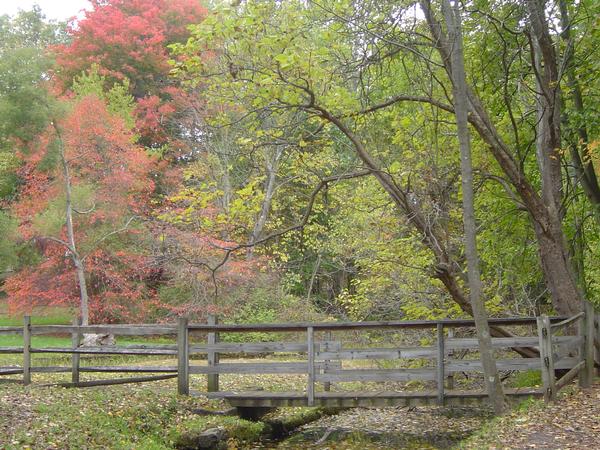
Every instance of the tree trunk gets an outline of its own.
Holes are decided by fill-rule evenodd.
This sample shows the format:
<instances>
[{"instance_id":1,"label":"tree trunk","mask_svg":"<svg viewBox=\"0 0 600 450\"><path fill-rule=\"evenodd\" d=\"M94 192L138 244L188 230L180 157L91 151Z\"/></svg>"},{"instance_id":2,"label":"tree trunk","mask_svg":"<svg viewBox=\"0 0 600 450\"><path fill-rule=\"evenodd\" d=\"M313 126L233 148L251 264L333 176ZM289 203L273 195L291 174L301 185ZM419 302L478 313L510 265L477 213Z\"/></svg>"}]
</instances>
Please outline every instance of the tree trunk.
<instances>
[{"instance_id":1,"label":"tree trunk","mask_svg":"<svg viewBox=\"0 0 600 450\"><path fill-rule=\"evenodd\" d=\"M451 57L453 72L453 100L455 112L460 150L465 251L467 266L470 303L472 307L485 381L489 398L495 413L500 415L504 410L504 396L501 382L494 357L488 320L488 316L482 296L482 288L476 239L476 224L474 204L473 174L470 139L468 124L468 107L467 92L462 45L462 35L460 15L456 1L452 8L448 0L443 0L443 8L452 50Z\"/></svg>"},{"instance_id":2,"label":"tree trunk","mask_svg":"<svg viewBox=\"0 0 600 450\"><path fill-rule=\"evenodd\" d=\"M283 152L283 148L277 147L272 155L267 155L266 166L266 173L265 190L260 212L255 223L249 242L253 243L259 240L261 237L270 212L273 196L275 192L278 163ZM249 246L247 252L246 258L250 260L253 256L253 252L254 246Z\"/></svg>"},{"instance_id":3,"label":"tree trunk","mask_svg":"<svg viewBox=\"0 0 600 450\"><path fill-rule=\"evenodd\" d=\"M84 264L77 251L73 222L72 186L69 168L64 151L64 143L58 126L54 123L54 127L59 141L60 155L63 172L65 191L65 216L67 232L68 246L68 250L75 267L80 294L80 305L81 325L89 325L89 299Z\"/></svg>"}]
</instances>

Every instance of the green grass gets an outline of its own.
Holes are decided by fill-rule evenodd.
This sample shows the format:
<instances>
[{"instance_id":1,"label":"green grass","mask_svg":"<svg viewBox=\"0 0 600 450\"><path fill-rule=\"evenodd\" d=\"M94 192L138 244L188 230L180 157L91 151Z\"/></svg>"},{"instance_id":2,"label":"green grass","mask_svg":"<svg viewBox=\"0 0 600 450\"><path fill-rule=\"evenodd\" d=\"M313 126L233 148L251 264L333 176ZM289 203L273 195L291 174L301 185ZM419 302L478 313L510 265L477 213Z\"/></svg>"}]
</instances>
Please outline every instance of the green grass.
<instances>
[{"instance_id":1,"label":"green grass","mask_svg":"<svg viewBox=\"0 0 600 450\"><path fill-rule=\"evenodd\" d=\"M527 370L529 371L519 372L514 375L514 379L512 380L511 385L516 388L520 388L540 386L542 383L541 374L541 370Z\"/></svg>"},{"instance_id":2,"label":"green grass","mask_svg":"<svg viewBox=\"0 0 600 450\"><path fill-rule=\"evenodd\" d=\"M20 386L0 387L0 395L20 396L27 399L28 414L15 418L14 411L6 410L0 404L0 414L16 426L10 428L8 437L0 435L0 448L14 449L30 447L34 448L145 449L171 449L184 442L193 442L195 435L209 428L220 427L226 429L230 438L237 442L257 440L262 432L264 425L243 420L236 417L216 416L195 416L190 410L198 406L213 408L224 406L218 403L177 396L172 388L167 391L153 390L147 386L134 385L82 390L54 388L44 388L28 389Z\"/></svg>"},{"instance_id":3,"label":"green grass","mask_svg":"<svg viewBox=\"0 0 600 450\"><path fill-rule=\"evenodd\" d=\"M37 307L30 313L32 324L37 325L57 325L70 324L72 321L74 316L72 308L62 307ZM0 326L23 326L23 314L9 315L7 305L0 303Z\"/></svg>"}]
</instances>

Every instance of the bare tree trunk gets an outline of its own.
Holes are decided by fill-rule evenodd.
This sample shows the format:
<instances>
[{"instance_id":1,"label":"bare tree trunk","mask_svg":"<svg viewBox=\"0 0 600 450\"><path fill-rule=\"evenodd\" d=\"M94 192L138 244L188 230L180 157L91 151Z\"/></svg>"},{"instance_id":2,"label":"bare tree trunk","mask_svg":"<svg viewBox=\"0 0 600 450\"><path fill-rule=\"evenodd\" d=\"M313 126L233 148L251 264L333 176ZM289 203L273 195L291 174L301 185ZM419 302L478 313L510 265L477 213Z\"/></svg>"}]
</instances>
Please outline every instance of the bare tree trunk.
<instances>
[{"instance_id":1,"label":"bare tree trunk","mask_svg":"<svg viewBox=\"0 0 600 450\"><path fill-rule=\"evenodd\" d=\"M81 325L89 325L89 299L86 280L84 263L77 250L73 222L73 214L72 193L71 178L68 163L64 151L64 145L60 131L56 123L54 127L59 141L60 155L63 172L65 191L65 215L67 232L68 246L68 250L75 267L80 294L80 305Z\"/></svg>"},{"instance_id":2,"label":"bare tree trunk","mask_svg":"<svg viewBox=\"0 0 600 450\"><path fill-rule=\"evenodd\" d=\"M260 211L254 226L249 242L254 243L260 239L269 216L272 200L275 192L277 171L279 160L283 152L283 148L277 147L271 155L267 155L265 167L266 171L265 191ZM250 260L253 256L253 252L254 246L249 246L247 252L246 258Z\"/></svg>"},{"instance_id":3,"label":"bare tree trunk","mask_svg":"<svg viewBox=\"0 0 600 450\"><path fill-rule=\"evenodd\" d=\"M472 307L485 381L490 401L496 414L501 414L505 408L504 396L501 382L494 357L488 320L488 316L482 296L482 288L476 239L476 226L474 203L473 174L470 139L468 124L468 104L463 51L461 23L457 0L452 8L448 0L443 0L443 9L452 51L451 56L453 71L453 98L461 157L462 190L465 251L467 266L470 303Z\"/></svg>"}]
</instances>

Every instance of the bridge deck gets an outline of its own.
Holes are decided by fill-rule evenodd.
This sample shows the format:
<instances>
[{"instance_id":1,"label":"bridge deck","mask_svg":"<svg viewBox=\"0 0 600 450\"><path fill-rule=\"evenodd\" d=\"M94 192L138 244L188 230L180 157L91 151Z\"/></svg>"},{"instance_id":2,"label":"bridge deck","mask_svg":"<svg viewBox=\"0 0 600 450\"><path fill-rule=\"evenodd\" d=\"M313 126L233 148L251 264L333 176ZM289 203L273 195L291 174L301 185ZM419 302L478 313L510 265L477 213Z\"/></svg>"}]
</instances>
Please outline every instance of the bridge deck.
<instances>
[{"instance_id":1,"label":"bridge deck","mask_svg":"<svg viewBox=\"0 0 600 450\"><path fill-rule=\"evenodd\" d=\"M339 392L316 392L314 406L341 407L380 407L438 405L438 394L435 390L414 392L384 391ZM233 392L222 391L207 393L193 392L194 395L203 396L214 399L225 399L234 407L289 407L308 406L308 398L306 394L301 392L283 392L253 391ZM487 394L482 391L469 391L447 390L444 396L444 405L480 404L487 401ZM543 390L532 388L520 388L518 389L505 389L505 393L510 400L522 400L531 396L543 396Z\"/></svg>"}]
</instances>

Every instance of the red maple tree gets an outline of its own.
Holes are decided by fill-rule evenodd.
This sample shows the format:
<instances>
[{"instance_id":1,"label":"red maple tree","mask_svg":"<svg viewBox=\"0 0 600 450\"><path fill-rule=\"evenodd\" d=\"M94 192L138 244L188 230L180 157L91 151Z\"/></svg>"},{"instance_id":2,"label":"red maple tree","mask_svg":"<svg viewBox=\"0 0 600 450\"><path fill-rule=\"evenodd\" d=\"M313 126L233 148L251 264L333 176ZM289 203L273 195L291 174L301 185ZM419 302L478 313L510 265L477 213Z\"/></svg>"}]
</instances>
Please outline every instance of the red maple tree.
<instances>
[{"instance_id":1,"label":"red maple tree","mask_svg":"<svg viewBox=\"0 0 600 450\"><path fill-rule=\"evenodd\" d=\"M53 122L22 156L24 163L20 170L23 187L12 211L20 224L19 230L23 239L33 243L40 257L37 264L29 265L5 281L5 289L9 296L9 304L14 309L26 309L37 304L48 305L66 304L80 305L84 323L90 319L110 321L140 319L144 301L153 301L153 293L148 291L144 282L150 271L142 250L143 227L140 220L146 213L145 208L155 186L150 175L154 162L135 141L135 136L120 116L110 113L105 102L92 94L74 102L70 111L63 119Z\"/></svg>"},{"instance_id":2,"label":"red maple tree","mask_svg":"<svg viewBox=\"0 0 600 450\"><path fill-rule=\"evenodd\" d=\"M130 81L131 93L137 100L137 125L141 140L146 146L158 146L168 142L171 134L168 129L169 119L178 111L186 107L187 102L181 90L169 77L170 70L168 44L185 41L189 35L187 28L188 24L199 23L206 16L207 10L196 0L91 0L93 9L86 12L84 19L71 22L69 29L72 38L71 43L56 47L58 67L56 74L60 84L66 89L76 76L96 65L109 82L120 81L126 78Z\"/></svg>"}]
</instances>

